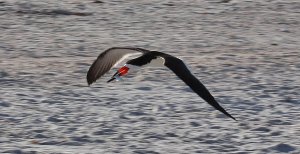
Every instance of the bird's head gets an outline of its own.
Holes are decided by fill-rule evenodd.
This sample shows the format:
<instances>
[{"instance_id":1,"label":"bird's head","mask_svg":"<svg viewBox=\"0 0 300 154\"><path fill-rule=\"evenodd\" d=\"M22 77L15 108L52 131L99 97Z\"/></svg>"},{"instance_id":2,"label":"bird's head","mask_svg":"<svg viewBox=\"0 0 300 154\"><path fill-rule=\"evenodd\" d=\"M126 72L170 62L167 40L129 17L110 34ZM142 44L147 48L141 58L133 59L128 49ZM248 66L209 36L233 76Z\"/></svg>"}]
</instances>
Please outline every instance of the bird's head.
<instances>
[{"instance_id":1,"label":"bird's head","mask_svg":"<svg viewBox=\"0 0 300 154\"><path fill-rule=\"evenodd\" d=\"M116 79L117 81L122 80L121 77L122 76L126 75L128 73L129 67L125 66L124 66L119 69L118 70L112 77L111 79L107 81L108 83Z\"/></svg>"}]
</instances>

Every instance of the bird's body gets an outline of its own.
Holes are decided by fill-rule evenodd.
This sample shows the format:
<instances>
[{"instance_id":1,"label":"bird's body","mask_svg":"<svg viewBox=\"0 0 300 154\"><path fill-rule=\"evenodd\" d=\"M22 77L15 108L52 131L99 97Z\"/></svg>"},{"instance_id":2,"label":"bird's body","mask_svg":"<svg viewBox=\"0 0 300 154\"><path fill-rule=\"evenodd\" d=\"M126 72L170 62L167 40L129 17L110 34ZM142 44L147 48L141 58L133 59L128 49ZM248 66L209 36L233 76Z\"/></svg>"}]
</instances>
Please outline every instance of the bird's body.
<instances>
[{"instance_id":1,"label":"bird's body","mask_svg":"<svg viewBox=\"0 0 300 154\"><path fill-rule=\"evenodd\" d=\"M127 61L125 65L118 70L108 82L110 82L116 79L118 80L122 76L126 74L133 67L141 67L150 66L155 67L166 66L172 71L184 82L196 93L202 98L216 109L220 111L229 117L235 120L235 118L233 117L222 108L214 98L203 84L191 73L182 60L178 58L168 54L156 51L151 51L139 48L123 47L115 47L107 50L100 54L94 62L90 68L87 74L87 81L89 85L96 81L99 78L107 72L121 59L125 56L129 54L137 53L141 53L142 55L136 58Z\"/></svg>"}]
</instances>

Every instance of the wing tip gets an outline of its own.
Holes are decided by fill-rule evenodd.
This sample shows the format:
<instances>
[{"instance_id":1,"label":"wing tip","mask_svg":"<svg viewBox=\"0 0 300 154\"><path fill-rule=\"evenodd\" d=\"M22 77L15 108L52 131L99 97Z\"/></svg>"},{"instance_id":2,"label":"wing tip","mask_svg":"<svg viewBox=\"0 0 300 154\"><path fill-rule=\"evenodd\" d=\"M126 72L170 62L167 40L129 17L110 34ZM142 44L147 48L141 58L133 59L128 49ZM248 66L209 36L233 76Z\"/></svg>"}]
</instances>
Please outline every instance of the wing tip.
<instances>
[{"instance_id":1,"label":"wing tip","mask_svg":"<svg viewBox=\"0 0 300 154\"><path fill-rule=\"evenodd\" d=\"M206 101L211 105L217 110L221 112L228 117L236 121L237 121L236 118L235 118L224 109L215 99L213 99L213 103L209 101Z\"/></svg>"},{"instance_id":2,"label":"wing tip","mask_svg":"<svg viewBox=\"0 0 300 154\"><path fill-rule=\"evenodd\" d=\"M90 87L91 84L93 84L88 82L88 86Z\"/></svg>"},{"instance_id":3,"label":"wing tip","mask_svg":"<svg viewBox=\"0 0 300 154\"><path fill-rule=\"evenodd\" d=\"M234 120L234 121L238 121L238 120L229 114L227 116Z\"/></svg>"},{"instance_id":4,"label":"wing tip","mask_svg":"<svg viewBox=\"0 0 300 154\"><path fill-rule=\"evenodd\" d=\"M88 86L89 86L94 82L96 81L92 78L91 77L89 73L88 73L86 77Z\"/></svg>"},{"instance_id":5,"label":"wing tip","mask_svg":"<svg viewBox=\"0 0 300 154\"><path fill-rule=\"evenodd\" d=\"M87 77L87 83L89 87L94 81L95 83L95 81Z\"/></svg>"},{"instance_id":6,"label":"wing tip","mask_svg":"<svg viewBox=\"0 0 300 154\"><path fill-rule=\"evenodd\" d=\"M221 109L216 109L220 111L230 118L236 121L238 120L235 118L224 109L219 110Z\"/></svg>"}]
</instances>

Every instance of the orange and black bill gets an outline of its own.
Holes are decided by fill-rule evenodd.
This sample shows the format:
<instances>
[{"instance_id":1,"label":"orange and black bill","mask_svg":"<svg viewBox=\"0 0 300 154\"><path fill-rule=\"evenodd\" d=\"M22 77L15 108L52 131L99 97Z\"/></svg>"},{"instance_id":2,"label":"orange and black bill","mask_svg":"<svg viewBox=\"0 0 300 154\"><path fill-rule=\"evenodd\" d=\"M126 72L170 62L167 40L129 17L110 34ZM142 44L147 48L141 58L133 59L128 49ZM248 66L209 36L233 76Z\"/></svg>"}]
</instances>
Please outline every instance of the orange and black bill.
<instances>
[{"instance_id":1,"label":"orange and black bill","mask_svg":"<svg viewBox=\"0 0 300 154\"><path fill-rule=\"evenodd\" d=\"M123 76L128 73L129 68L125 66L122 67L115 73L111 79L106 82L108 83L116 79L117 80L122 80L121 77L122 76Z\"/></svg>"}]
</instances>

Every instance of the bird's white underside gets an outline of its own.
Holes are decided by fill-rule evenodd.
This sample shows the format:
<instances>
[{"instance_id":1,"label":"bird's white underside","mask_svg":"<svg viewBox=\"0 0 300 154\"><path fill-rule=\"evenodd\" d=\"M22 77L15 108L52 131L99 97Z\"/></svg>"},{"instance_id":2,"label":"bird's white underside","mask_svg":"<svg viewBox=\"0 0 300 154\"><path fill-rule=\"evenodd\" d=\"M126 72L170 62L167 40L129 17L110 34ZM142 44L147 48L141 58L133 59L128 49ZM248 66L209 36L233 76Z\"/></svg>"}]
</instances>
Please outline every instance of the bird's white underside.
<instances>
[{"instance_id":1,"label":"bird's white underside","mask_svg":"<svg viewBox=\"0 0 300 154\"><path fill-rule=\"evenodd\" d=\"M141 55L141 53L129 53L131 54L127 54L125 55L112 66L115 67L119 67L124 65L124 63L123 63L125 59L129 59L130 56L132 58L130 59L135 58Z\"/></svg>"}]
</instances>

